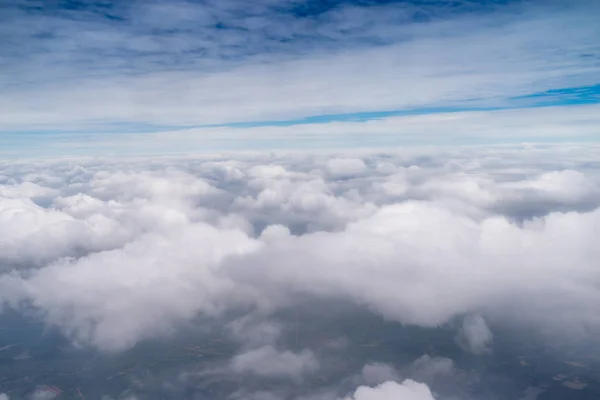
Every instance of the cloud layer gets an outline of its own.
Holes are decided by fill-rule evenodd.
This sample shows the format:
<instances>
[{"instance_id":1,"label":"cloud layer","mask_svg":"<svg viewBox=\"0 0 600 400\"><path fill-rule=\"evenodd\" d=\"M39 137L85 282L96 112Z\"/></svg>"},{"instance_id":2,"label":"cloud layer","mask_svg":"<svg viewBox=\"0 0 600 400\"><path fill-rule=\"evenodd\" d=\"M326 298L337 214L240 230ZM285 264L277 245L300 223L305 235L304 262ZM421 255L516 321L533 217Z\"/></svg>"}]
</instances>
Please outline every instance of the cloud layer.
<instances>
[{"instance_id":1,"label":"cloud layer","mask_svg":"<svg viewBox=\"0 0 600 400\"><path fill-rule=\"evenodd\" d=\"M466 149L459 155L441 152L359 153L330 156L290 154L259 156L117 161L63 161L3 165L0 210L1 265L0 292L6 305L35 311L44 322L57 326L74 341L113 351L129 348L140 340L163 336L199 315L215 317L230 311L269 313L292 305L297 296L341 299L363 305L386 318L404 323L433 327L467 314L460 338L474 353L484 351L492 337L482 317L522 323L559 333L584 337L596 331L600 324L595 307L599 300L596 235L600 220L597 165L596 148L530 147L526 148ZM263 344L260 336L277 337L277 326L266 327L255 334L245 328L237 329L252 344L249 355ZM303 366L312 365L307 355L282 353L276 357L301 357ZM263 357L277 355L267 347L260 350ZM569 157L576 150L579 158Z\"/></svg>"}]
</instances>

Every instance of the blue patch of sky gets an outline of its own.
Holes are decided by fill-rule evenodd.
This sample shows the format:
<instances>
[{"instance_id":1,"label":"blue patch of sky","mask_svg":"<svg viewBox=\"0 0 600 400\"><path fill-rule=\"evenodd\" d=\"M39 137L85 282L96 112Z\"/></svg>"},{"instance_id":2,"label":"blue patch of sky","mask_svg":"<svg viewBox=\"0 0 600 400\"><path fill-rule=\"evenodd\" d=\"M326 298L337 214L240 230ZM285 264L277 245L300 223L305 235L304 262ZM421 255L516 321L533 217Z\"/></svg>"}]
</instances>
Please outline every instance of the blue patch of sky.
<instances>
[{"instance_id":1,"label":"blue patch of sky","mask_svg":"<svg viewBox=\"0 0 600 400\"><path fill-rule=\"evenodd\" d=\"M242 128L276 126L288 126L304 124L315 124L335 122L363 122L397 116L420 115L460 112L495 111L504 110L560 106L595 104L600 104L600 84L587 86L558 89L521 96L511 97L508 101L514 105L479 107L474 106L466 107L462 106L448 107L429 107L398 110L361 112L317 115L293 120L244 122L224 124L217 124L196 126L196 128L221 127L231 127Z\"/></svg>"},{"instance_id":2,"label":"blue patch of sky","mask_svg":"<svg viewBox=\"0 0 600 400\"><path fill-rule=\"evenodd\" d=\"M600 83L594 85L570 88L554 89L546 91L522 96L514 97L513 100L526 100L528 101L533 100L536 106L551 105L574 105L595 104L600 103Z\"/></svg>"},{"instance_id":3,"label":"blue patch of sky","mask_svg":"<svg viewBox=\"0 0 600 400\"><path fill-rule=\"evenodd\" d=\"M104 123L97 125L91 125L77 132L77 134L94 133L149 133L193 129L222 128L286 127L295 125L318 124L337 122L363 122L393 117L415 115L427 115L445 113L495 111L546 107L600 104L600 84L594 85L550 90L511 98L508 106L469 106L431 107L395 110L359 112L317 115L294 119L282 120L270 120L178 126L173 126L137 123ZM63 130L34 130L19 132L25 134L68 134Z\"/></svg>"}]
</instances>

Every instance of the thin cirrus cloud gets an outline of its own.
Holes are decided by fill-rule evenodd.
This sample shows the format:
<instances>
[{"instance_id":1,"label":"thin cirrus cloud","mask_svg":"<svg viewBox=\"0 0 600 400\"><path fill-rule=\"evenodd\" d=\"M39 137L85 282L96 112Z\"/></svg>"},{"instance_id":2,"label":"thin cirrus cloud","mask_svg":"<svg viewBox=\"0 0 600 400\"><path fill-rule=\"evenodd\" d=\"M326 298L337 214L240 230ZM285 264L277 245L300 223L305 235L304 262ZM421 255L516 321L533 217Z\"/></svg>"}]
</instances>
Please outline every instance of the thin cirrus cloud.
<instances>
[{"instance_id":1,"label":"thin cirrus cloud","mask_svg":"<svg viewBox=\"0 0 600 400\"><path fill-rule=\"evenodd\" d=\"M345 400L378 400L395 399L418 400L434 400L435 398L431 392L427 385L411 380L406 380L401 383L398 383L394 381L387 381L378 386L373 388L364 386L359 387L353 395L344 399Z\"/></svg>"},{"instance_id":2,"label":"thin cirrus cloud","mask_svg":"<svg viewBox=\"0 0 600 400\"><path fill-rule=\"evenodd\" d=\"M520 124L532 128L557 110L563 117L559 129L571 119L578 121L581 114L597 115L599 71L598 26L594 21L596 2L565 2L497 4L466 2L451 7L445 2L334 3L261 1L249 6L230 0L223 2L48 3L40 6L28 1L4 9L3 35L10 38L0 49L4 54L0 121L4 152L14 155L55 155L89 153L84 141L113 143L99 147L107 153L150 153L154 150L144 142L156 135L175 138L172 152L220 148L301 147L306 139L288 134L290 130L324 134L340 125L376 142L402 144L415 139L396 126L387 134L380 134L377 125L404 125L406 114L432 115L453 119L453 111L470 113L481 128L471 135L480 141L526 140L542 137L546 140L595 140L598 132L591 129L584 134L554 134L557 126L550 123L534 135L509 127L499 136L490 128L510 110L521 116ZM454 129L442 135L417 134L419 140L435 144L462 135ZM351 132L327 139L338 146L358 140Z\"/></svg>"}]
</instances>

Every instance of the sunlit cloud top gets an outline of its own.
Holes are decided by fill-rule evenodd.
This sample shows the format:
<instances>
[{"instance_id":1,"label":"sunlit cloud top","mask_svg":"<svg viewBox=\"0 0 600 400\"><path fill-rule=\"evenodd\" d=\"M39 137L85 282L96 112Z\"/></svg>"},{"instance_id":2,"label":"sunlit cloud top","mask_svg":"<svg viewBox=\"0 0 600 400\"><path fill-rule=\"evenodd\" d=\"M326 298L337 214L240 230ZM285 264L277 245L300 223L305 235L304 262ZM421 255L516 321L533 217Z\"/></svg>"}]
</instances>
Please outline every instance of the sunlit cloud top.
<instances>
[{"instance_id":1,"label":"sunlit cloud top","mask_svg":"<svg viewBox=\"0 0 600 400\"><path fill-rule=\"evenodd\" d=\"M593 1L558 1L536 2L514 1L300 1L264 0L250 2L234 0L206 1L22 1L3 3L0 13L0 155L22 157L43 155L152 153L250 149L399 145L405 144L490 143L522 141L596 141L600 134L600 3Z\"/></svg>"}]
</instances>

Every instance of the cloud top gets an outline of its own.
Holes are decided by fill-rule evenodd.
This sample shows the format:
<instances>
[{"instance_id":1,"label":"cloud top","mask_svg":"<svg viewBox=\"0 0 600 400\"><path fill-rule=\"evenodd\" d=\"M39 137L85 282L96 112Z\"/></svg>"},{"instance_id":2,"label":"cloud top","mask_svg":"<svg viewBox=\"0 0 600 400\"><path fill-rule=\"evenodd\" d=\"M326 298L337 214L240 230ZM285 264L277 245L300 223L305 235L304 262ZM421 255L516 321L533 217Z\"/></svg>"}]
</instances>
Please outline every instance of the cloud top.
<instances>
[{"instance_id":1,"label":"cloud top","mask_svg":"<svg viewBox=\"0 0 600 400\"><path fill-rule=\"evenodd\" d=\"M353 396L345 398L344 400L432 400L434 399L433 395L427 385L411 380L406 380L401 383L390 381L384 383L378 386L372 388L363 386L358 388L355 392Z\"/></svg>"},{"instance_id":2,"label":"cloud top","mask_svg":"<svg viewBox=\"0 0 600 400\"><path fill-rule=\"evenodd\" d=\"M45 323L59 327L73 341L111 351L127 349L144 339L166 335L199 315L217 318L229 312L267 314L292 306L299 297L348 300L394 321L432 327L466 315L458 339L470 351L480 353L491 346L493 326L487 322L507 321L584 339L600 327L595 305L599 301L596 234L600 220L596 148L586 148L544 147L469 149L459 153L427 152L337 154L333 156L297 154L240 157L234 160L225 157L121 160L60 161L31 164L6 163L1 165L0 238L0 293L4 305L34 311ZM253 346L247 346L248 357L273 359L295 370L314 367L309 354L281 353L270 347L277 339L280 327L256 324L252 319L229 326L232 334ZM332 161L342 167L343 176L331 173ZM246 371L253 363L241 358L236 365Z\"/></svg>"}]
</instances>

